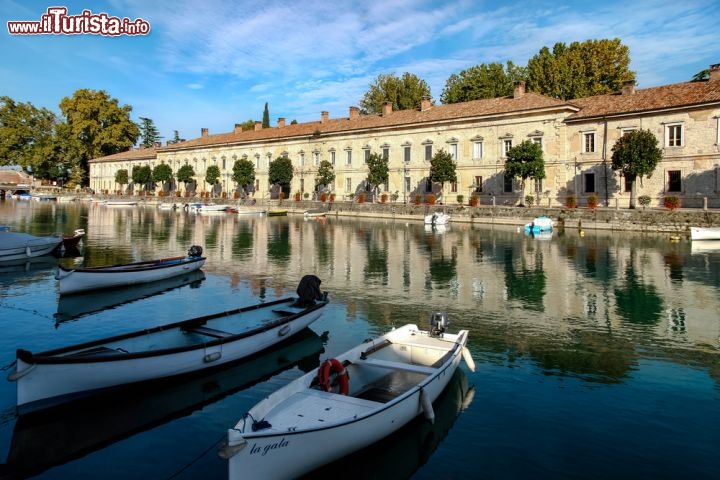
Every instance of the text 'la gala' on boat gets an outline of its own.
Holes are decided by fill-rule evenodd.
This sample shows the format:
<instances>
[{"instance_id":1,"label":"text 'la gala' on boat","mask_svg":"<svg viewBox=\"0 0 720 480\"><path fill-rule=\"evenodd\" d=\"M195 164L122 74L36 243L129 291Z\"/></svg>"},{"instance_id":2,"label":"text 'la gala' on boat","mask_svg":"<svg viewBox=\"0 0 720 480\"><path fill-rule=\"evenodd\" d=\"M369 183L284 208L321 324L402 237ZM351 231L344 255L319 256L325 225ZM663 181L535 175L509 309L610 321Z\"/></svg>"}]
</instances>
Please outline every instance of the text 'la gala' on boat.
<instances>
[{"instance_id":1,"label":"text 'la gala' on boat","mask_svg":"<svg viewBox=\"0 0 720 480\"><path fill-rule=\"evenodd\" d=\"M228 433L227 444L220 448L220 456L229 460L229 480L256 478L264 480L294 478L369 445L396 431L422 413L430 422L434 419L433 403L444 390L463 358L472 371L474 363L466 346L468 331L463 329L457 334L446 334L447 314L435 313L431 317L432 327L431 331L420 331L416 325L409 324L367 341L337 357L323 362L317 371L306 374L269 395L249 410Z\"/></svg>"},{"instance_id":2,"label":"text 'la gala' on boat","mask_svg":"<svg viewBox=\"0 0 720 480\"><path fill-rule=\"evenodd\" d=\"M204 316L38 353L17 349L14 371L7 378L17 383L17 405L20 412L41 409L114 387L206 370L238 360L261 351L297 333L320 317L324 306L328 303L327 294L320 291L320 279L313 275L306 275L301 280L297 289L298 297L286 298Z\"/></svg>"}]
</instances>

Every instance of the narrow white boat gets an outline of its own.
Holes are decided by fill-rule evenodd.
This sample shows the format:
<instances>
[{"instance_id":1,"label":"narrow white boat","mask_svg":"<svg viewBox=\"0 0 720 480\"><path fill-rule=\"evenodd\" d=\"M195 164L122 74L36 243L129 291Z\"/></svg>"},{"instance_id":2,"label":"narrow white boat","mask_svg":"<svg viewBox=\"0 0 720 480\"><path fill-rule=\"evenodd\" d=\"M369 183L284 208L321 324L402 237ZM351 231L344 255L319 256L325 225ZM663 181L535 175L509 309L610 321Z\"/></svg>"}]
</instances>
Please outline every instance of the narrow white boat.
<instances>
[{"instance_id":1,"label":"narrow white boat","mask_svg":"<svg viewBox=\"0 0 720 480\"><path fill-rule=\"evenodd\" d=\"M178 205L177 203L172 203L164 202L158 204L158 209L163 210L174 210L180 207Z\"/></svg>"},{"instance_id":2,"label":"narrow white boat","mask_svg":"<svg viewBox=\"0 0 720 480\"><path fill-rule=\"evenodd\" d=\"M425 225L447 225L450 220L450 216L442 212L436 212L425 216L424 221Z\"/></svg>"},{"instance_id":3,"label":"narrow white boat","mask_svg":"<svg viewBox=\"0 0 720 480\"><path fill-rule=\"evenodd\" d=\"M118 386L206 370L238 360L263 350L297 333L319 318L323 307L328 303L326 294L320 292L320 279L311 274L302 278L298 290L298 298L292 297L208 315L39 353L33 353L24 349L17 349L15 367L7 379L17 383L17 404L19 412L27 412L63 403Z\"/></svg>"},{"instance_id":4,"label":"narrow white boat","mask_svg":"<svg viewBox=\"0 0 720 480\"><path fill-rule=\"evenodd\" d=\"M554 228L554 222L550 217L542 215L535 218L531 223L525 224L524 229L526 233L531 233L535 234L548 232L552 232Z\"/></svg>"},{"instance_id":5,"label":"narrow white boat","mask_svg":"<svg viewBox=\"0 0 720 480\"><path fill-rule=\"evenodd\" d=\"M205 213L226 212L228 205L218 204L210 203L212 204L203 204L197 209L200 214Z\"/></svg>"},{"instance_id":6,"label":"narrow white boat","mask_svg":"<svg viewBox=\"0 0 720 480\"><path fill-rule=\"evenodd\" d=\"M457 334L446 334L447 316L442 313L433 313L431 331L420 331L417 326L409 324L362 344L335 358L323 362L317 372L308 373L271 394L250 409L228 433L227 444L220 449L220 455L229 460L229 480L254 478L267 480L294 478L382 439L423 413L431 422L434 417L433 403L445 388L463 358L472 370L475 366L466 346L468 331L464 329Z\"/></svg>"},{"instance_id":7,"label":"narrow white boat","mask_svg":"<svg viewBox=\"0 0 720 480\"><path fill-rule=\"evenodd\" d=\"M147 283L165 279L200 269L204 265L206 258L202 256L202 248L194 245L189 250L187 255L111 266L86 267L71 269L59 266L56 277L59 282L59 291L61 295L74 294L80 292Z\"/></svg>"},{"instance_id":8,"label":"narrow white boat","mask_svg":"<svg viewBox=\"0 0 720 480\"><path fill-rule=\"evenodd\" d=\"M323 217L326 216L327 212L325 209L311 209L304 211L304 217L309 218Z\"/></svg>"},{"instance_id":9,"label":"narrow white boat","mask_svg":"<svg viewBox=\"0 0 720 480\"><path fill-rule=\"evenodd\" d=\"M138 202L134 200L107 200L105 203L106 206L124 207L131 206L136 206Z\"/></svg>"},{"instance_id":10,"label":"narrow white boat","mask_svg":"<svg viewBox=\"0 0 720 480\"><path fill-rule=\"evenodd\" d=\"M720 240L720 227L690 227L691 241L701 240Z\"/></svg>"},{"instance_id":11,"label":"narrow white boat","mask_svg":"<svg viewBox=\"0 0 720 480\"><path fill-rule=\"evenodd\" d=\"M59 248L63 241L62 236L53 236L41 237L19 232L14 232L7 230L0 230L0 262L11 261L32 258L52 253Z\"/></svg>"}]
</instances>

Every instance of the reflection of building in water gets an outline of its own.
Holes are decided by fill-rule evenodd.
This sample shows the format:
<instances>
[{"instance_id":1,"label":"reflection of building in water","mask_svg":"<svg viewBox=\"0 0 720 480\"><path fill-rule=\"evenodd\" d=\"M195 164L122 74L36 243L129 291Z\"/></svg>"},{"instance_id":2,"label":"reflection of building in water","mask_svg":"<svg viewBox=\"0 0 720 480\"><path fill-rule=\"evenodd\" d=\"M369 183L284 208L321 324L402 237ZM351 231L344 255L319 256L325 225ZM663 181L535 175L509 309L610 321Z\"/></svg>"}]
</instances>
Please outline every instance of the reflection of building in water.
<instances>
[{"instance_id":1,"label":"reflection of building in water","mask_svg":"<svg viewBox=\"0 0 720 480\"><path fill-rule=\"evenodd\" d=\"M311 272L322 278L323 287L349 304L356 299L371 300L381 318L390 319L393 311L418 312L422 323L430 310L449 310L456 325L488 321L493 328L505 324L540 332L545 329L561 337L578 329L576 322L591 323L598 332L627 335L639 332L672 342L718 345L720 322L716 314L720 309L717 287L720 281L718 262L706 262L701 255L690 255L688 244L676 244L625 233L621 237L602 231L580 237L572 231L545 242L517 233L514 227L478 227L457 223L442 233L427 231L419 224L396 223L389 220L356 220L330 217L325 225L296 217L202 216L158 210L149 206L126 209L89 208L89 244L100 244L94 236L108 239L108 248L128 249L136 260L184 253L191 244L202 245L208 258L203 271L226 275L250 287L255 295L293 295L300 276Z\"/></svg>"}]
</instances>

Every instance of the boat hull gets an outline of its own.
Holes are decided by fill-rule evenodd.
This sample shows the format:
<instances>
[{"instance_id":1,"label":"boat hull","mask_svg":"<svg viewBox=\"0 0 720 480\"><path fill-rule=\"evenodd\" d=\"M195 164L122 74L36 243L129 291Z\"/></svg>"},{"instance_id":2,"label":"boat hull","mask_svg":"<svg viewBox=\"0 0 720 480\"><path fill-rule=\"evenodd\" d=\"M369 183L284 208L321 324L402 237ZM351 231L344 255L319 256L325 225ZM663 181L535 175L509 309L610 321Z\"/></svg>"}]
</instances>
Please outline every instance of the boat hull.
<instances>
[{"instance_id":1,"label":"boat hull","mask_svg":"<svg viewBox=\"0 0 720 480\"><path fill-rule=\"evenodd\" d=\"M691 240L720 240L720 227L690 227Z\"/></svg>"},{"instance_id":2,"label":"boat hull","mask_svg":"<svg viewBox=\"0 0 720 480\"><path fill-rule=\"evenodd\" d=\"M70 270L60 267L57 274L59 282L59 293L63 295L122 286L134 285L140 283L148 283L166 279L198 270L204 265L205 257L174 257L174 258L109 267L83 268Z\"/></svg>"},{"instance_id":3,"label":"boat hull","mask_svg":"<svg viewBox=\"0 0 720 480\"><path fill-rule=\"evenodd\" d=\"M0 262L20 260L46 255L55 251L63 241L63 238L58 236L48 237L39 237L24 233L0 231Z\"/></svg>"},{"instance_id":4,"label":"boat hull","mask_svg":"<svg viewBox=\"0 0 720 480\"><path fill-rule=\"evenodd\" d=\"M442 213L436 213L425 216L424 221L425 225L447 225L450 220L450 216L446 214Z\"/></svg>"}]
</instances>

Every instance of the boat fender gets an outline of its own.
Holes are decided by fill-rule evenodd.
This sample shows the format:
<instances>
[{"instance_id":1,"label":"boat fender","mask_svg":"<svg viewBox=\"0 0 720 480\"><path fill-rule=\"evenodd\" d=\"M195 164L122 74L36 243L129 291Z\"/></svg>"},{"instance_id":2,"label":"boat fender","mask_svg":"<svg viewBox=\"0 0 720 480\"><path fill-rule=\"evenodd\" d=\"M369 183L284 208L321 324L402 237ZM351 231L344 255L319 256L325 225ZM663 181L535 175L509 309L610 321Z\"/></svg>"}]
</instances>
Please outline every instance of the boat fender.
<instances>
[{"instance_id":1,"label":"boat fender","mask_svg":"<svg viewBox=\"0 0 720 480\"><path fill-rule=\"evenodd\" d=\"M318 382L322 391L328 392L331 391L330 375L331 371L336 374L340 387L340 395L348 395L349 389L349 376L347 371L337 359L331 358L322 363L318 370Z\"/></svg>"},{"instance_id":2,"label":"boat fender","mask_svg":"<svg viewBox=\"0 0 720 480\"><path fill-rule=\"evenodd\" d=\"M471 372L475 372L475 363L469 350L467 347L463 347L462 352L462 357L468 367L471 371Z\"/></svg>"},{"instance_id":3,"label":"boat fender","mask_svg":"<svg viewBox=\"0 0 720 480\"><path fill-rule=\"evenodd\" d=\"M27 257L31 257L32 256L32 252L30 246L28 246L30 245L26 246L26 250L25 252Z\"/></svg>"},{"instance_id":4,"label":"boat fender","mask_svg":"<svg viewBox=\"0 0 720 480\"><path fill-rule=\"evenodd\" d=\"M424 388L421 388L420 393L420 402L426 419L432 424L434 423L435 416L433 407L429 397Z\"/></svg>"}]
</instances>

